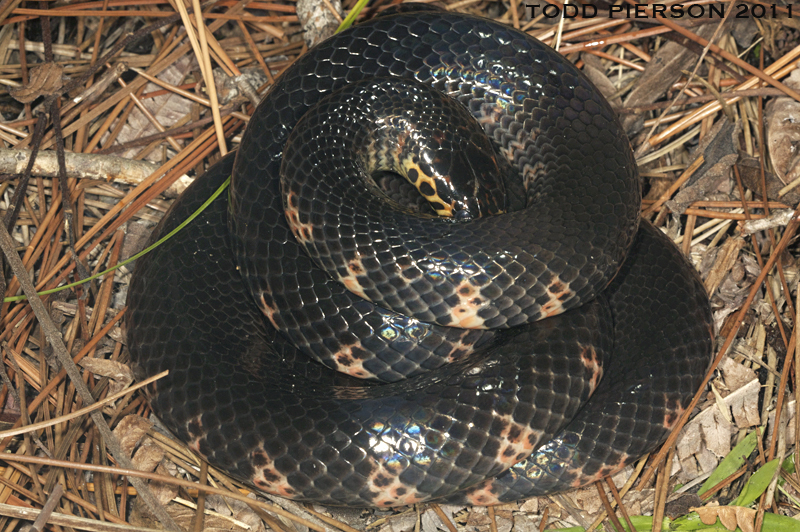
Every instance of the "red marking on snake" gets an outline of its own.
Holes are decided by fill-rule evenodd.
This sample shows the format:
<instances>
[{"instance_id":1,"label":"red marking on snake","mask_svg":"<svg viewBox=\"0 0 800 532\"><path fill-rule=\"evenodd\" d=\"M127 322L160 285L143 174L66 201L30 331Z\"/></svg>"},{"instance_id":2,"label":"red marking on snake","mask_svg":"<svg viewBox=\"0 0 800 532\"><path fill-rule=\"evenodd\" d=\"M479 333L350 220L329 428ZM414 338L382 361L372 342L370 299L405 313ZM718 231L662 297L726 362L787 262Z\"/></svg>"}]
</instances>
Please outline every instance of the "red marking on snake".
<instances>
[{"instance_id":1,"label":"red marking on snake","mask_svg":"<svg viewBox=\"0 0 800 532\"><path fill-rule=\"evenodd\" d=\"M475 346L471 343L466 343L462 340L458 341L451 342L452 347L451 350L447 353L446 358L447 363L451 363L462 359L475 351ZM466 331L464 336L466 336Z\"/></svg>"},{"instance_id":2,"label":"red marking on snake","mask_svg":"<svg viewBox=\"0 0 800 532\"><path fill-rule=\"evenodd\" d=\"M484 305L484 300L480 297L479 290L466 281L462 281L456 289L456 294L459 302L451 311L451 316L453 320L452 326L468 329L476 329L483 328L484 324L484 320L478 315L478 311L482 309Z\"/></svg>"},{"instance_id":3,"label":"red marking on snake","mask_svg":"<svg viewBox=\"0 0 800 532\"><path fill-rule=\"evenodd\" d=\"M546 304L542 306L542 314L544 317L548 317L560 314L564 311L562 303L568 296L572 295L572 291L569 289L569 285L562 282L555 278L547 288L548 292L550 295L550 299Z\"/></svg>"},{"instance_id":4,"label":"red marking on snake","mask_svg":"<svg viewBox=\"0 0 800 532\"><path fill-rule=\"evenodd\" d=\"M469 504L476 506L488 506L500 504L496 494L491 491L494 484L491 480L482 483L475 487L471 488L464 493L464 495Z\"/></svg>"},{"instance_id":5,"label":"red marking on snake","mask_svg":"<svg viewBox=\"0 0 800 532\"><path fill-rule=\"evenodd\" d=\"M359 352L367 353L360 343L356 342L354 344L343 346L333 355L337 366L337 371L348 374L357 378L365 379L366 378L376 378L375 374L363 367L363 355L360 355Z\"/></svg>"},{"instance_id":6,"label":"red marking on snake","mask_svg":"<svg viewBox=\"0 0 800 532\"><path fill-rule=\"evenodd\" d=\"M580 356L585 366L592 376L590 380L590 389L592 393L596 389L603 374L602 362L593 348L589 346L584 346L581 351Z\"/></svg>"},{"instance_id":7,"label":"red marking on snake","mask_svg":"<svg viewBox=\"0 0 800 532\"><path fill-rule=\"evenodd\" d=\"M279 330L280 328L274 316L279 312L277 308L272 307L266 303L264 294L261 294L259 299L261 303L258 305L262 312L272 324L274 328Z\"/></svg>"},{"instance_id":8,"label":"red marking on snake","mask_svg":"<svg viewBox=\"0 0 800 532\"><path fill-rule=\"evenodd\" d=\"M313 225L301 222L297 196L292 190L286 195L286 201L285 214L289 225L298 242L303 243L310 243L313 239Z\"/></svg>"},{"instance_id":9,"label":"red marking on snake","mask_svg":"<svg viewBox=\"0 0 800 532\"><path fill-rule=\"evenodd\" d=\"M672 429L683 414L686 409L677 404L669 404L673 402L668 401L668 407L666 413L665 411L664 419L662 423L664 427L668 430Z\"/></svg>"},{"instance_id":10,"label":"red marking on snake","mask_svg":"<svg viewBox=\"0 0 800 532\"><path fill-rule=\"evenodd\" d=\"M500 150L503 155L505 155L508 161L513 161L517 160L515 153L519 151L526 151L526 144L525 140L520 140L523 134L524 130L521 129L518 133L517 139L509 141L505 147Z\"/></svg>"},{"instance_id":11,"label":"red marking on snake","mask_svg":"<svg viewBox=\"0 0 800 532\"><path fill-rule=\"evenodd\" d=\"M415 492L405 494L406 487L401 486L390 491L391 498L384 500L378 500L377 505L382 507L397 506L408 506L420 503L426 500L427 497L419 495Z\"/></svg>"},{"instance_id":12,"label":"red marking on snake","mask_svg":"<svg viewBox=\"0 0 800 532\"><path fill-rule=\"evenodd\" d=\"M581 488L615 474L633 461L633 457L627 454L622 454L612 463L607 464L594 474L590 475L580 474L569 483L572 488Z\"/></svg>"},{"instance_id":13,"label":"red marking on snake","mask_svg":"<svg viewBox=\"0 0 800 532\"><path fill-rule=\"evenodd\" d=\"M409 466L409 460L405 459L398 462L388 462L378 457L371 457L370 461L372 465L371 472L366 476L364 489L374 494L371 504L377 507L388 507L410 505L421 502L428 497L421 495L412 487L405 484L399 479L399 475ZM389 444L390 448L394 446Z\"/></svg>"},{"instance_id":14,"label":"red marking on snake","mask_svg":"<svg viewBox=\"0 0 800 532\"><path fill-rule=\"evenodd\" d=\"M537 176L541 174L544 170L544 163L538 162L533 165L525 164L522 172L523 178L523 184L525 189L528 190L532 184L536 179ZM535 135L531 138L535 138Z\"/></svg>"},{"instance_id":15,"label":"red marking on snake","mask_svg":"<svg viewBox=\"0 0 800 532\"><path fill-rule=\"evenodd\" d=\"M256 472L251 479L251 482L263 491L287 498L293 498L297 496L297 491L289 485L286 476L277 471L272 465L273 462L263 448L258 448L251 453L251 461L256 467Z\"/></svg>"},{"instance_id":16,"label":"red marking on snake","mask_svg":"<svg viewBox=\"0 0 800 532\"><path fill-rule=\"evenodd\" d=\"M504 427L499 432L499 436L504 443L499 452L496 460L507 468L526 458L531 454L538 444L542 437L542 431L530 429L529 425L523 425L515 421L512 416L495 416L495 420L493 423L493 430L497 427Z\"/></svg>"},{"instance_id":17,"label":"red marking on snake","mask_svg":"<svg viewBox=\"0 0 800 532\"><path fill-rule=\"evenodd\" d=\"M340 269L337 271L337 275L341 283L351 292L366 300L371 301L369 297L365 293L357 277L367 271L360 258L356 257L356 258L349 260L347 264L347 273L343 275Z\"/></svg>"},{"instance_id":18,"label":"red marking on snake","mask_svg":"<svg viewBox=\"0 0 800 532\"><path fill-rule=\"evenodd\" d=\"M297 494L296 490L289 485L286 477L282 475L272 468L264 468L257 473L251 480L258 488L265 492L280 496L289 499L294 498Z\"/></svg>"},{"instance_id":19,"label":"red marking on snake","mask_svg":"<svg viewBox=\"0 0 800 532\"><path fill-rule=\"evenodd\" d=\"M200 451L200 442L202 439L205 432L202 426L199 415L189 421L187 424L187 431L194 437L187 442L187 446L193 451L200 455L204 455Z\"/></svg>"},{"instance_id":20,"label":"red marking on snake","mask_svg":"<svg viewBox=\"0 0 800 532\"><path fill-rule=\"evenodd\" d=\"M372 503L378 507L385 507L404 506L416 504L424 501L427 497L419 494L414 490L405 485L398 479L394 477L390 485L380 489L379 496Z\"/></svg>"},{"instance_id":21,"label":"red marking on snake","mask_svg":"<svg viewBox=\"0 0 800 532\"><path fill-rule=\"evenodd\" d=\"M187 446L193 451L199 455L203 456L203 453L200 452L200 441L199 439L195 439L188 442L187 441Z\"/></svg>"}]
</instances>

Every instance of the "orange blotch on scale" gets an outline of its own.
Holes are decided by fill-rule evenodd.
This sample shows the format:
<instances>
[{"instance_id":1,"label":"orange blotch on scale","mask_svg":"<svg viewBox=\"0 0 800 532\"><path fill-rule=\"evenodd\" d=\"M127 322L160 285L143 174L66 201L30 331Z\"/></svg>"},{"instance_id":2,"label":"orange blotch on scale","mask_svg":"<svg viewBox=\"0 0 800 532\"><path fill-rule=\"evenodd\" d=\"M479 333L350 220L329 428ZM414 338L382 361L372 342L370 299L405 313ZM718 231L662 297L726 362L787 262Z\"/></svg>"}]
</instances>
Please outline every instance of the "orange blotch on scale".
<instances>
[{"instance_id":1,"label":"orange blotch on scale","mask_svg":"<svg viewBox=\"0 0 800 532\"><path fill-rule=\"evenodd\" d=\"M268 454L263 448L258 448L251 453L251 462L257 467L256 472L251 479L252 483L261 490L270 493L291 499L297 496L297 491L289 485L286 476L277 471L272 465L273 461Z\"/></svg>"},{"instance_id":2,"label":"orange blotch on scale","mask_svg":"<svg viewBox=\"0 0 800 532\"><path fill-rule=\"evenodd\" d=\"M206 433L206 431L203 426L201 416L195 416L187 422L186 429L193 438L187 444L191 449L197 453L203 455L200 451L200 442Z\"/></svg>"},{"instance_id":3,"label":"orange blotch on scale","mask_svg":"<svg viewBox=\"0 0 800 532\"><path fill-rule=\"evenodd\" d=\"M584 346L581 350L580 356L584 365L592 375L590 382L590 388L592 392L596 389L603 375L602 362L598 356L596 350L589 346Z\"/></svg>"},{"instance_id":4,"label":"orange blotch on scale","mask_svg":"<svg viewBox=\"0 0 800 532\"><path fill-rule=\"evenodd\" d=\"M251 480L253 484L261 490L265 492L280 496L289 499L291 499L297 496L297 491L289 485L287 479L272 468L261 469L261 473L257 475Z\"/></svg>"},{"instance_id":5,"label":"orange blotch on scale","mask_svg":"<svg viewBox=\"0 0 800 532\"><path fill-rule=\"evenodd\" d=\"M190 449L199 455L204 455L200 452L199 445L199 440L193 440L189 442L188 441L187 445Z\"/></svg>"},{"instance_id":6,"label":"orange blotch on scale","mask_svg":"<svg viewBox=\"0 0 800 532\"><path fill-rule=\"evenodd\" d=\"M679 405L674 405L668 404L668 410L665 414L664 419L662 423L665 428L671 430L683 414L685 409Z\"/></svg>"},{"instance_id":7,"label":"orange blotch on scale","mask_svg":"<svg viewBox=\"0 0 800 532\"><path fill-rule=\"evenodd\" d=\"M537 445L542 436L542 432L516 423L511 416L503 416L502 422L506 424L506 428L499 436L505 440L503 446L498 454L497 461L507 467L510 467L529 456Z\"/></svg>"},{"instance_id":8,"label":"orange blotch on scale","mask_svg":"<svg viewBox=\"0 0 800 532\"><path fill-rule=\"evenodd\" d=\"M410 460L407 456L401 459L385 458L379 458L373 455L370 460L372 466L369 473L365 477L364 491L371 493L374 497L371 504L377 507L389 507L410 505L425 501L429 496L419 494L413 487L404 483L399 477L411 464ZM392 448L393 444L387 442Z\"/></svg>"},{"instance_id":9,"label":"orange blotch on scale","mask_svg":"<svg viewBox=\"0 0 800 532\"><path fill-rule=\"evenodd\" d=\"M632 461L630 455L626 454L622 454L611 464L607 464L594 474L590 475L579 475L569 483L572 488L581 488L615 474L622 469Z\"/></svg>"},{"instance_id":10,"label":"orange blotch on scale","mask_svg":"<svg viewBox=\"0 0 800 532\"><path fill-rule=\"evenodd\" d=\"M343 275L339 272L337 272L339 281L351 292L366 300L371 301L364 291L358 279L358 275L362 275L366 270L359 257L348 261L347 266L347 273Z\"/></svg>"},{"instance_id":11,"label":"orange blotch on scale","mask_svg":"<svg viewBox=\"0 0 800 532\"><path fill-rule=\"evenodd\" d=\"M460 339L458 342L452 342L452 346L451 350L447 353L446 358L446 362L451 363L462 359L466 356L474 352L475 348L473 343L466 343Z\"/></svg>"},{"instance_id":12,"label":"orange blotch on scale","mask_svg":"<svg viewBox=\"0 0 800 532\"><path fill-rule=\"evenodd\" d=\"M592 475L579 475L573 479L569 484L571 488L582 488L615 474L622 470L622 468L629 464L633 461L631 456L628 454L623 454L617 456L613 463L607 464L598 471Z\"/></svg>"},{"instance_id":13,"label":"orange blotch on scale","mask_svg":"<svg viewBox=\"0 0 800 532\"><path fill-rule=\"evenodd\" d=\"M490 480L477 487L470 489L465 496L466 500L473 506L488 506L501 503L500 502L495 494L491 492L492 481Z\"/></svg>"},{"instance_id":14,"label":"orange blotch on scale","mask_svg":"<svg viewBox=\"0 0 800 532\"><path fill-rule=\"evenodd\" d=\"M305 224L300 221L300 215L297 195L291 190L287 195L285 212L288 224L299 243L307 243L313 241L313 226L310 224Z\"/></svg>"},{"instance_id":15,"label":"orange blotch on scale","mask_svg":"<svg viewBox=\"0 0 800 532\"><path fill-rule=\"evenodd\" d=\"M345 350L340 350L334 357L339 367L345 370L354 364L355 362L349 354L350 353L342 352Z\"/></svg>"},{"instance_id":16,"label":"orange blotch on scale","mask_svg":"<svg viewBox=\"0 0 800 532\"><path fill-rule=\"evenodd\" d=\"M278 309L271 306L266 303L264 294L261 294L259 300L260 304L258 305L262 312L268 319L275 329L280 329L280 328L274 316L278 313Z\"/></svg>"},{"instance_id":17,"label":"orange blotch on scale","mask_svg":"<svg viewBox=\"0 0 800 532\"><path fill-rule=\"evenodd\" d=\"M365 351L359 343L343 346L333 355L337 365L336 370L360 379L371 378L377 377L376 375L363 367L362 357L358 356L358 351Z\"/></svg>"},{"instance_id":18,"label":"orange blotch on scale","mask_svg":"<svg viewBox=\"0 0 800 532\"><path fill-rule=\"evenodd\" d=\"M453 322L449 325L457 327L469 329L477 329L484 328L484 319L477 315L483 307L484 300L479 296L479 290L473 286L468 281L461 282L455 291L458 298L458 302L451 311L451 315Z\"/></svg>"},{"instance_id":19,"label":"orange blotch on scale","mask_svg":"<svg viewBox=\"0 0 800 532\"><path fill-rule=\"evenodd\" d=\"M526 424L517 422L512 415L495 415L491 428L491 433L496 434L501 446L497 456L496 461L507 469L530 455L538 444L542 436L542 431L532 429Z\"/></svg>"},{"instance_id":20,"label":"orange blotch on scale","mask_svg":"<svg viewBox=\"0 0 800 532\"><path fill-rule=\"evenodd\" d=\"M548 302L543 305L541 310L543 317L548 317L560 314L564 311L563 303L568 297L572 295L572 291L569 289L569 285L555 279L547 288L550 298Z\"/></svg>"},{"instance_id":21,"label":"orange blotch on scale","mask_svg":"<svg viewBox=\"0 0 800 532\"><path fill-rule=\"evenodd\" d=\"M187 429L189 433L196 437L201 437L205 432L202 426L201 420L200 416L196 416L190 420L187 424Z\"/></svg>"},{"instance_id":22,"label":"orange blotch on scale","mask_svg":"<svg viewBox=\"0 0 800 532\"><path fill-rule=\"evenodd\" d=\"M409 492L407 487L403 486L397 486L386 491L383 497L374 501L375 506L384 508L400 506L408 506L420 503L425 501L426 497L421 496L415 492Z\"/></svg>"}]
</instances>

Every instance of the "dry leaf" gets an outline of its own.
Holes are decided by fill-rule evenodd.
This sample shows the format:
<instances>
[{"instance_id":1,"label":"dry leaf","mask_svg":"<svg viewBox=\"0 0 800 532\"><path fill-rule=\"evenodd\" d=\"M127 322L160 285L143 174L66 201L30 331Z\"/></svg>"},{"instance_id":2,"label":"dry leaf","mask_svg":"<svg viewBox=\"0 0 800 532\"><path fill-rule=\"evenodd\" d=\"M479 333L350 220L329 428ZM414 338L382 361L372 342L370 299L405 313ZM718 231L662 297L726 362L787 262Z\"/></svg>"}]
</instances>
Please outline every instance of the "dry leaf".
<instances>
[{"instance_id":1,"label":"dry leaf","mask_svg":"<svg viewBox=\"0 0 800 532\"><path fill-rule=\"evenodd\" d=\"M227 516L223 516L215 512L207 512L203 517L203 526L202 530L206 532L235 532L249 530L241 526L239 518L232 518ZM179 526L184 530L192 530L193 525L197 510L177 503L172 503L165 506L168 512Z\"/></svg>"},{"instance_id":2,"label":"dry leaf","mask_svg":"<svg viewBox=\"0 0 800 532\"><path fill-rule=\"evenodd\" d=\"M206 496L206 509L214 512L225 518L235 519L237 522L248 525L250 532L259 532L265 530L264 523L251 506L242 501L225 498L218 495L210 494ZM204 530L208 530L209 522L205 522L206 526ZM255 494L250 494L249 498L255 498ZM206 515L206 521L210 517ZM233 522L232 526L237 526Z\"/></svg>"},{"instance_id":3,"label":"dry leaf","mask_svg":"<svg viewBox=\"0 0 800 532\"><path fill-rule=\"evenodd\" d=\"M492 522L487 510L485 507L474 507L469 514L466 526L466 530L477 531L489 531ZM506 510L496 510L494 518L497 526L496 530L499 532L510 532L513 525L513 519L510 511Z\"/></svg>"},{"instance_id":4,"label":"dry leaf","mask_svg":"<svg viewBox=\"0 0 800 532\"><path fill-rule=\"evenodd\" d=\"M423 512L421 518L422 530L447 530L447 527L442 520L433 509L429 508ZM461 508L450 505L441 505L440 508L451 523L455 520L454 516Z\"/></svg>"},{"instance_id":5,"label":"dry leaf","mask_svg":"<svg viewBox=\"0 0 800 532\"><path fill-rule=\"evenodd\" d=\"M134 415L128 415L121 420L113 430L114 435L119 439L123 452L132 457L132 466L139 470L148 472L153 471L163 475L172 475L162 464L165 455L164 450L150 438L147 435L147 431L151 428L152 424L144 418ZM166 504L177 496L178 490L176 486L164 484L157 482L151 482L150 487L156 497L162 504Z\"/></svg>"},{"instance_id":6,"label":"dry leaf","mask_svg":"<svg viewBox=\"0 0 800 532\"><path fill-rule=\"evenodd\" d=\"M134 378L131 368L127 365L117 361L99 358L85 358L80 361L81 366L96 375L107 377L111 380L109 387L109 394L113 395L125 389L133 382Z\"/></svg>"},{"instance_id":7,"label":"dry leaf","mask_svg":"<svg viewBox=\"0 0 800 532\"><path fill-rule=\"evenodd\" d=\"M521 501L520 511L524 512L533 513L539 513L540 500L537 496L533 498ZM542 506L546 505L547 502L546 499L542 502Z\"/></svg>"},{"instance_id":8,"label":"dry leaf","mask_svg":"<svg viewBox=\"0 0 800 532\"><path fill-rule=\"evenodd\" d=\"M697 512L702 522L707 525L711 525L715 524L718 517L722 525L730 531L736 530L737 526L744 532L753 532L756 513L755 509L733 506L719 506L715 507L710 507L692 508L692 510Z\"/></svg>"},{"instance_id":9,"label":"dry leaf","mask_svg":"<svg viewBox=\"0 0 800 532\"><path fill-rule=\"evenodd\" d=\"M729 174L731 168L739 158L738 145L741 126L739 121L732 123L724 118L716 123L693 152L695 156L702 154L704 162L675 196L664 204L674 213L682 213L693 201L706 199L707 195L714 191Z\"/></svg>"},{"instance_id":10,"label":"dry leaf","mask_svg":"<svg viewBox=\"0 0 800 532\"><path fill-rule=\"evenodd\" d=\"M796 402L792 400L784 403L784 406L782 412L782 419L785 415L788 420L786 423L786 428L782 432L783 434L792 435L795 433L796 414ZM771 441L771 440L775 425L775 411L774 409L769 412L767 423L769 427L767 433L767 441Z\"/></svg>"},{"instance_id":11,"label":"dry leaf","mask_svg":"<svg viewBox=\"0 0 800 532\"><path fill-rule=\"evenodd\" d=\"M726 403L730 406L736 426L739 428L747 428L756 426L760 424L760 416L757 399L760 383L755 379L746 386L735 392L726 398Z\"/></svg>"},{"instance_id":12,"label":"dry leaf","mask_svg":"<svg viewBox=\"0 0 800 532\"><path fill-rule=\"evenodd\" d=\"M138 469L144 471L154 471L161 462L165 454L163 449L151 439L147 437L136 451L132 459L133 465Z\"/></svg>"},{"instance_id":13,"label":"dry leaf","mask_svg":"<svg viewBox=\"0 0 800 532\"><path fill-rule=\"evenodd\" d=\"M733 237L725 240L718 253L715 261L704 281L704 284L709 294L713 295L727 274L732 270L735 263L746 243L743 238Z\"/></svg>"},{"instance_id":14,"label":"dry leaf","mask_svg":"<svg viewBox=\"0 0 800 532\"><path fill-rule=\"evenodd\" d=\"M541 515L536 514L516 513L514 515L513 532L539 532L541 524ZM441 528L441 530L445 530L445 528Z\"/></svg>"},{"instance_id":15,"label":"dry leaf","mask_svg":"<svg viewBox=\"0 0 800 532\"><path fill-rule=\"evenodd\" d=\"M718 369L722 374L725 386L730 393L734 392L755 380L757 376L754 370L736 362L731 357L725 357L719 364Z\"/></svg>"},{"instance_id":16,"label":"dry leaf","mask_svg":"<svg viewBox=\"0 0 800 532\"><path fill-rule=\"evenodd\" d=\"M650 104L662 97L665 93L682 75L682 70L691 69L697 60L697 53L675 42L665 42L647 63L644 72L640 75L633 88L625 99L625 107L632 107ZM625 115L623 119L623 126L630 137L639 132L643 125L643 115ZM711 24L694 29L698 36L708 39L713 35L714 29Z\"/></svg>"},{"instance_id":17,"label":"dry leaf","mask_svg":"<svg viewBox=\"0 0 800 532\"><path fill-rule=\"evenodd\" d=\"M9 89L10 94L18 101L25 104L32 102L41 96L49 95L54 93L62 87L62 81L63 67L55 63L46 63L30 68L30 75L28 84L23 87Z\"/></svg>"},{"instance_id":18,"label":"dry leaf","mask_svg":"<svg viewBox=\"0 0 800 532\"><path fill-rule=\"evenodd\" d=\"M116 381L123 381L132 382L133 378L132 371L128 365L113 360L94 358L85 358L80 361L81 366L96 375L107 377Z\"/></svg>"},{"instance_id":19,"label":"dry leaf","mask_svg":"<svg viewBox=\"0 0 800 532\"><path fill-rule=\"evenodd\" d=\"M333 0L328 4L312 0L299 0L296 5L296 12L303 29L303 37L309 47L333 35L338 27L340 22L333 14L327 5L330 5L341 17L343 12L340 0Z\"/></svg>"},{"instance_id":20,"label":"dry leaf","mask_svg":"<svg viewBox=\"0 0 800 532\"><path fill-rule=\"evenodd\" d=\"M121 419L117 424L112 432L118 439L123 452L130 458L153 424L140 416L131 414Z\"/></svg>"},{"instance_id":21,"label":"dry leaf","mask_svg":"<svg viewBox=\"0 0 800 532\"><path fill-rule=\"evenodd\" d=\"M417 518L416 513L409 512L406 512L395 515L389 516L383 523L378 530L378 532L407 532L415 529Z\"/></svg>"},{"instance_id":22,"label":"dry leaf","mask_svg":"<svg viewBox=\"0 0 800 532\"><path fill-rule=\"evenodd\" d=\"M720 411L718 403L714 403L699 414L684 428L677 444L677 454L681 467L680 476L683 482L715 469L721 458L726 457L730 450L731 435L740 428L746 428L759 424L758 404L759 380L753 379L746 385L731 393L721 401L725 408L729 408L733 419L732 425Z\"/></svg>"},{"instance_id":23,"label":"dry leaf","mask_svg":"<svg viewBox=\"0 0 800 532\"><path fill-rule=\"evenodd\" d=\"M193 103L189 100L171 92L142 100L142 104L161 126L166 129L172 127L183 118L190 114ZM134 108L131 112L126 123L117 137L116 142L121 144L160 132L157 128L140 109ZM190 71L197 68L197 63L194 56L184 56L159 74L157 78L164 82L177 86L183 82ZM134 148L120 153L120 157L133 158L142 148ZM161 164L161 154L156 150L146 157L150 161ZM147 83L145 91L155 91L162 88L152 83Z\"/></svg>"},{"instance_id":24,"label":"dry leaf","mask_svg":"<svg viewBox=\"0 0 800 532\"><path fill-rule=\"evenodd\" d=\"M761 271L755 259L749 254L740 254L739 259L734 265L729 275L725 277L716 294L712 295L712 302L715 330L721 330L726 318L732 313L738 311L748 295L754 281Z\"/></svg>"},{"instance_id":25,"label":"dry leaf","mask_svg":"<svg viewBox=\"0 0 800 532\"><path fill-rule=\"evenodd\" d=\"M740 172L741 177L745 187L753 191L756 197L762 198L761 163L758 158L741 155L737 166ZM764 176L766 183L767 196L770 201L782 201L790 205L794 205L800 202L800 191L796 189L791 190L783 196L779 197L779 192L785 185L775 174L765 169Z\"/></svg>"},{"instance_id":26,"label":"dry leaf","mask_svg":"<svg viewBox=\"0 0 800 532\"><path fill-rule=\"evenodd\" d=\"M796 146L800 140L800 103L788 97L780 97L769 102L765 109L765 115L767 135L767 144L772 165L780 179L786 184L800 177L800 166ZM800 70L795 69L785 83L791 87L800 84Z\"/></svg>"}]
</instances>

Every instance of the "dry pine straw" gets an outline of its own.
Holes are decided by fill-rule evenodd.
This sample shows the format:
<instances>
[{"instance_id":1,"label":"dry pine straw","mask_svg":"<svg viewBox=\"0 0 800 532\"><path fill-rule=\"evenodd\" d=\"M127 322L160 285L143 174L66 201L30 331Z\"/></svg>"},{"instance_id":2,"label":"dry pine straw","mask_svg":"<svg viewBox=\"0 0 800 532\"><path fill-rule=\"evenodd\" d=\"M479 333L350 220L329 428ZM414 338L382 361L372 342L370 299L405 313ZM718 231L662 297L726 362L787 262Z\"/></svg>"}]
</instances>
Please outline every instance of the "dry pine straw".
<instances>
[{"instance_id":1,"label":"dry pine straw","mask_svg":"<svg viewBox=\"0 0 800 532\"><path fill-rule=\"evenodd\" d=\"M222 69L217 78L260 71L259 94L305 49L293 3L219 1L202 19L204 32L197 32L195 16L164 0L83 2L68 5L4 0L0 4L0 139L3 150L31 149L38 114L57 112L66 151L91 155L84 163L99 173L87 175L77 158L67 157L65 190L58 179L58 157L52 157L31 178L11 234L22 263L39 291L104 270L122 260L138 242L136 230L159 220L183 174L195 175L237 144L251 106L244 97L228 103L226 92L208 91L209 67ZM721 286L729 291L714 302L720 327L717 356L754 351L759 358L737 356L758 371L763 385L761 423L775 410L794 409L796 373L792 362L795 350L796 223L786 221L752 236L738 237L741 223L796 206L792 190L763 203L760 180L743 179L738 171L725 174L715 194L697 198L679 219L671 215L669 201L700 167L686 146L703 140L726 114L742 123L738 149L764 162L764 98L795 93L781 82L797 63L796 33L790 20L760 21L753 41L763 38L760 50L773 60L761 68L753 51L743 60L728 31L707 40L698 36L700 29L677 21L609 19L570 20L559 26L528 17L521 2L497 17L498 3L478 0L451 2L449 8L498 18L553 44L581 67L587 61L604 72L611 88L623 95L636 86L641 72L667 39L680 34L694 51L709 50L693 76L660 80L648 89L667 97L623 110L623 118L637 111L645 123L633 141L649 193L643 207L648 218L666 227L700 268L717 297ZM123 343L124 291L130 273L124 268L74 290L43 297L50 318L37 317L26 301L3 305L1 337L5 374L0 396L6 428L41 422L47 426L2 440L2 449L17 456L0 469L0 505L0 529L19 529L30 517L11 508L42 508L58 483L65 489L47 526L104 530L129 521L143 527L156 526L141 518L142 506L129 503L141 497L122 473L112 445L85 411L81 388L99 400L114 394L129 380ZM506 526L511 519L558 526L601 522L601 509L618 505L612 485L606 485L593 515L580 514L576 497L566 496L492 510L472 509L452 516L433 505L445 528L468 525L489 529ZM205 507L207 490L192 483L202 476L210 492L243 491L223 475L205 468L181 445L153 432L151 457L166 456L185 471L182 481L165 479L166 468L140 474L174 486L151 485L157 496L175 495L200 507L181 514L171 502L167 508L178 526L199 528L201 520L191 518ZM637 489L651 490L649 502L622 498L623 510L653 509L662 516L676 478L652 472L674 447L669 445L636 471ZM126 441L150 414L142 395L136 392L96 406L105 423ZM281 500L287 511L265 502L249 510L273 529L290 529L275 513L313 526L346 529L346 524ZM781 451L787 455L798 449L796 432L775 431L761 442L749 470L756 469ZM53 365L47 332L61 333L64 350L76 361L99 359L83 369L80 384ZM49 107L38 100L22 105L4 93L22 86L47 96L85 73L95 71ZM150 35L147 46L129 48L101 62L100 58L129 32L160 20L170 23ZM358 527L377 518L375 529L394 519L422 519L417 508L393 516L385 513L349 514L341 518ZM757 510L797 514L793 499L780 495L759 501ZM741 474L714 493L724 503L734 498L749 474ZM60 136L50 121L42 131L41 150L57 150ZM63 68L49 85L38 77L34 67L53 61ZM19 179L0 181L3 209L8 209ZM133 170L138 160L139 184L111 184L110 179L129 177ZM179 71L157 86L146 82L174 65ZM20 294L20 282L10 276L5 295ZM705 388L697 397L699 409L715 400ZM787 489L796 499L800 478L791 477ZM720 101L719 92L736 89L740 94ZM587 42L605 42L588 50L593 58L581 54ZM0 163L0 173L15 174L21 170ZM177 29L191 25L192 43ZM51 26L52 43L42 37L45 25ZM72 201L65 209L62 201L66 189ZM629 512L621 511L613 519L625 520ZM685 70L691 72L697 63L696 55ZM167 103L156 99L175 94ZM25 461L36 455L37 466Z\"/></svg>"}]
</instances>

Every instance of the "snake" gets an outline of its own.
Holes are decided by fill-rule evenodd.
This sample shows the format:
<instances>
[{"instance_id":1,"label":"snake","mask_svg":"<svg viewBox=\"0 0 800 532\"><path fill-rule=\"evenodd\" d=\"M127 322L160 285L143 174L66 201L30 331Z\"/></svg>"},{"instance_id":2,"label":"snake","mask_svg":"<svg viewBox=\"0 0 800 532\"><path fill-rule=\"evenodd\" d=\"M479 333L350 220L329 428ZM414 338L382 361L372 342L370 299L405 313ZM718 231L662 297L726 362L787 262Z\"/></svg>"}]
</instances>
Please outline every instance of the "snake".
<instances>
[{"instance_id":1,"label":"snake","mask_svg":"<svg viewBox=\"0 0 800 532\"><path fill-rule=\"evenodd\" d=\"M488 19L408 3L336 35L307 51L275 81L251 118L237 151L212 166L179 197L152 235L157 240L197 211L230 175L232 185L173 237L137 261L128 291L127 345L138 379L170 371L146 389L150 405L165 427L212 465L257 490L297 500L352 507L393 507L430 501L491 505L578 488L614 473L664 442L702 383L711 359L713 324L707 295L697 272L667 236L639 216L641 188L630 145L611 107L590 81L566 59L529 35Z\"/></svg>"}]
</instances>

